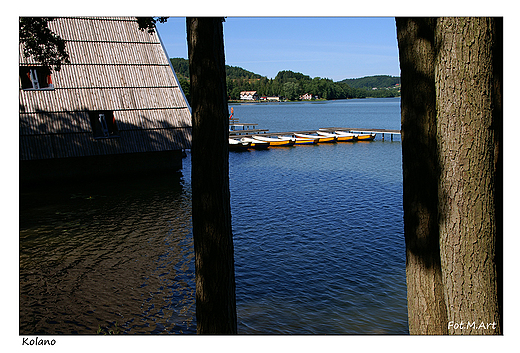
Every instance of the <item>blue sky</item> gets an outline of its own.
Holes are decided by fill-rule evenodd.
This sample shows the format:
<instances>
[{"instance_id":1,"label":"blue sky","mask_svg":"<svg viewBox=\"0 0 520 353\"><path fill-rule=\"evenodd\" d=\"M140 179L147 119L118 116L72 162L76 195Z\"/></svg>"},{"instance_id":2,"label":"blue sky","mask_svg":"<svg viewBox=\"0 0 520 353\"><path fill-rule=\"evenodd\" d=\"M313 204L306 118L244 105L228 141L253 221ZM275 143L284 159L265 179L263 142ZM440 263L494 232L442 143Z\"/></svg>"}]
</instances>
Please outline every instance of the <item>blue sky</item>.
<instances>
[{"instance_id":1,"label":"blue sky","mask_svg":"<svg viewBox=\"0 0 520 353\"><path fill-rule=\"evenodd\" d=\"M394 17L227 17L224 23L224 32L226 64L239 67L273 79L280 70L289 70L315 77L329 78L337 82L346 78L355 78L376 75L400 76L395 23ZM166 24L158 24L158 30L170 57L187 58L185 17L171 17Z\"/></svg>"}]
</instances>

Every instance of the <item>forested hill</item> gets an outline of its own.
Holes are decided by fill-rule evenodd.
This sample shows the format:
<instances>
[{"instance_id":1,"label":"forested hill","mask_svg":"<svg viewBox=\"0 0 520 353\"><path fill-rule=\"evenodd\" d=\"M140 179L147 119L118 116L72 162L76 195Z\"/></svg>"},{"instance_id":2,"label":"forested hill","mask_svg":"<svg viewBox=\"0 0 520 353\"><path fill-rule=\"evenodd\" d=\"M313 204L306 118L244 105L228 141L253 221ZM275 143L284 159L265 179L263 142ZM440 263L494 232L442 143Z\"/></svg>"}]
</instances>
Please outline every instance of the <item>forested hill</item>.
<instances>
[{"instance_id":1,"label":"forested hill","mask_svg":"<svg viewBox=\"0 0 520 353\"><path fill-rule=\"evenodd\" d=\"M354 88L362 88L371 89L376 88L380 89L382 88L393 87L401 83L400 77L384 75L379 75L377 76L369 76L360 78L352 79L346 79L338 82L343 82Z\"/></svg>"},{"instance_id":2,"label":"forested hill","mask_svg":"<svg viewBox=\"0 0 520 353\"><path fill-rule=\"evenodd\" d=\"M178 78L181 79L181 78L188 79L189 77L189 62L187 59L179 58L170 58L170 61L173 67Z\"/></svg>"},{"instance_id":3,"label":"forested hill","mask_svg":"<svg viewBox=\"0 0 520 353\"><path fill-rule=\"evenodd\" d=\"M230 100L240 100L240 91L257 91L259 96L278 96L290 101L299 100L301 95L308 94L318 99L334 99L380 97L393 97L400 96L400 78L388 76L375 76L356 79L348 79L334 83L331 79L317 77L313 78L304 74L287 70L278 72L277 76L273 79L236 67L226 65L226 74L227 94ZM183 90L189 101L189 69L188 60L180 58L172 58L170 60L179 80Z\"/></svg>"},{"instance_id":4,"label":"forested hill","mask_svg":"<svg viewBox=\"0 0 520 353\"><path fill-rule=\"evenodd\" d=\"M227 78L232 79L258 79L262 78L262 76L246 70L242 68L226 65L226 74ZM187 59L179 58L171 58L170 60L174 68L176 73L179 78L181 77L187 79L189 78L189 63Z\"/></svg>"}]
</instances>

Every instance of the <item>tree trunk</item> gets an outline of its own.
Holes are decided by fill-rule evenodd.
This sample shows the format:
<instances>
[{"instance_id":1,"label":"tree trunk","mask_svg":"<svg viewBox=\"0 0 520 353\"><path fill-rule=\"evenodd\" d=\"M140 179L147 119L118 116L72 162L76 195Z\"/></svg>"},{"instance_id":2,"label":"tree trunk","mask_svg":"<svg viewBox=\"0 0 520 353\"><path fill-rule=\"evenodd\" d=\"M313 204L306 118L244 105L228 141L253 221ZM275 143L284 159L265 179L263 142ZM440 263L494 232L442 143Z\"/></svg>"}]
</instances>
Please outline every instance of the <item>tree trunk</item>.
<instances>
[{"instance_id":1,"label":"tree trunk","mask_svg":"<svg viewBox=\"0 0 520 353\"><path fill-rule=\"evenodd\" d=\"M502 19L478 18L396 19L403 86L402 93L403 200L406 244L409 326L411 334L501 334L502 233L501 224L502 177L501 146L502 112Z\"/></svg>"},{"instance_id":2,"label":"tree trunk","mask_svg":"<svg viewBox=\"0 0 520 353\"><path fill-rule=\"evenodd\" d=\"M440 47L436 65L437 131L440 167L439 186L439 214L440 248L445 298L449 322L465 323L459 327L449 325L449 334L496 334L501 332L497 274L497 261L501 262L496 255L497 234L496 221L496 174L495 145L498 141L494 121L494 59L497 32L494 18L440 18L435 40ZM480 324L487 325L484 330Z\"/></svg>"},{"instance_id":3,"label":"tree trunk","mask_svg":"<svg viewBox=\"0 0 520 353\"><path fill-rule=\"evenodd\" d=\"M409 330L410 334L447 334L446 309L444 302L439 247L437 181L438 175L436 128L435 61L434 35L436 20L425 18L396 18L402 86L401 96L403 176L404 231L406 246L406 263Z\"/></svg>"},{"instance_id":4,"label":"tree trunk","mask_svg":"<svg viewBox=\"0 0 520 353\"><path fill-rule=\"evenodd\" d=\"M237 332L235 295L234 260L231 224L228 153L228 109L226 95L226 83L222 18L187 18L187 26L193 131L192 156L192 209L196 275L196 308L197 332L201 334L229 334Z\"/></svg>"}]
</instances>

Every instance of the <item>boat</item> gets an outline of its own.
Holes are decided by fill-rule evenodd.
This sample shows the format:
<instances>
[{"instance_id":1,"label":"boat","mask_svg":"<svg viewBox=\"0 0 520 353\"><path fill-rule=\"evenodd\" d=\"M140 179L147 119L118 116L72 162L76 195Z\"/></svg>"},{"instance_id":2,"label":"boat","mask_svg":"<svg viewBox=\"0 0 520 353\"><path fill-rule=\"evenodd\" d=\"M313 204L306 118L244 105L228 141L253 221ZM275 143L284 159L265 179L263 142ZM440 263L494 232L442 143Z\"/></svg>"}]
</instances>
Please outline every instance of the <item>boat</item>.
<instances>
[{"instance_id":1,"label":"boat","mask_svg":"<svg viewBox=\"0 0 520 353\"><path fill-rule=\"evenodd\" d=\"M240 141L248 143L250 143L250 147L254 149L267 149L270 145L270 143L266 141L262 141L255 139L247 137L243 137L245 138L241 138Z\"/></svg>"},{"instance_id":2,"label":"boat","mask_svg":"<svg viewBox=\"0 0 520 353\"><path fill-rule=\"evenodd\" d=\"M229 150L232 151L244 151L248 149L250 147L251 143L242 141L236 139L230 138L228 138L229 146Z\"/></svg>"},{"instance_id":3,"label":"boat","mask_svg":"<svg viewBox=\"0 0 520 353\"><path fill-rule=\"evenodd\" d=\"M376 135L375 133L371 133L367 134L357 134L357 140L360 141L371 141L375 139Z\"/></svg>"},{"instance_id":4,"label":"boat","mask_svg":"<svg viewBox=\"0 0 520 353\"><path fill-rule=\"evenodd\" d=\"M303 134L295 133L295 137L302 138L311 138L317 140L317 143L321 143L336 142L336 137L334 136L328 137L324 136L316 135Z\"/></svg>"},{"instance_id":5,"label":"boat","mask_svg":"<svg viewBox=\"0 0 520 353\"><path fill-rule=\"evenodd\" d=\"M256 136L256 135L251 138L256 139L262 141L269 142L271 146L275 146L279 147L284 146L291 146L295 144L295 138L285 137L274 137Z\"/></svg>"},{"instance_id":6,"label":"boat","mask_svg":"<svg viewBox=\"0 0 520 353\"><path fill-rule=\"evenodd\" d=\"M334 131L334 134L338 135L338 136L343 139L340 141L356 141L358 136L358 134L342 131Z\"/></svg>"},{"instance_id":7,"label":"boat","mask_svg":"<svg viewBox=\"0 0 520 353\"><path fill-rule=\"evenodd\" d=\"M318 143L318 139L312 138L297 137L293 137L295 141L295 145L303 145L312 144L316 144Z\"/></svg>"},{"instance_id":8,"label":"boat","mask_svg":"<svg viewBox=\"0 0 520 353\"><path fill-rule=\"evenodd\" d=\"M327 137L336 137L336 141L341 142L351 141L355 141L356 140L356 136L355 134L343 132L342 134L325 132L323 131L317 131L317 134Z\"/></svg>"}]
</instances>

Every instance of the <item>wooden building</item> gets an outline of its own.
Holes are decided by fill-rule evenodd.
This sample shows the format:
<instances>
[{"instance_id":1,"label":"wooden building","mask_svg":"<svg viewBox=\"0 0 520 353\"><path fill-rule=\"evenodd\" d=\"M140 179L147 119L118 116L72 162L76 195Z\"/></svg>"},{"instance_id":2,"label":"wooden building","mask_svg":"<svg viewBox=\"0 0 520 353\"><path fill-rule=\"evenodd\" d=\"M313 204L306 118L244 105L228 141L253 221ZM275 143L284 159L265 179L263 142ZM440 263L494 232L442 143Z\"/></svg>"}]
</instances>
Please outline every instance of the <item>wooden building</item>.
<instances>
[{"instance_id":1,"label":"wooden building","mask_svg":"<svg viewBox=\"0 0 520 353\"><path fill-rule=\"evenodd\" d=\"M38 180L46 178L109 175L124 173L153 172L160 170L178 170L182 164L183 149L191 148L191 111L158 34L139 30L134 17L65 17L49 22L49 27L66 41L66 48L70 57L70 63L62 65L61 70L52 72L31 59L23 56L21 48L19 61L20 79L19 111L20 125L20 180Z\"/></svg>"},{"instance_id":2,"label":"wooden building","mask_svg":"<svg viewBox=\"0 0 520 353\"><path fill-rule=\"evenodd\" d=\"M318 97L309 93L305 93L304 95L299 96L299 99L302 100L307 100L318 99Z\"/></svg>"},{"instance_id":3,"label":"wooden building","mask_svg":"<svg viewBox=\"0 0 520 353\"><path fill-rule=\"evenodd\" d=\"M241 91L240 94L240 99L243 100L255 100L253 101L259 100L259 95L258 97L257 91Z\"/></svg>"}]
</instances>

